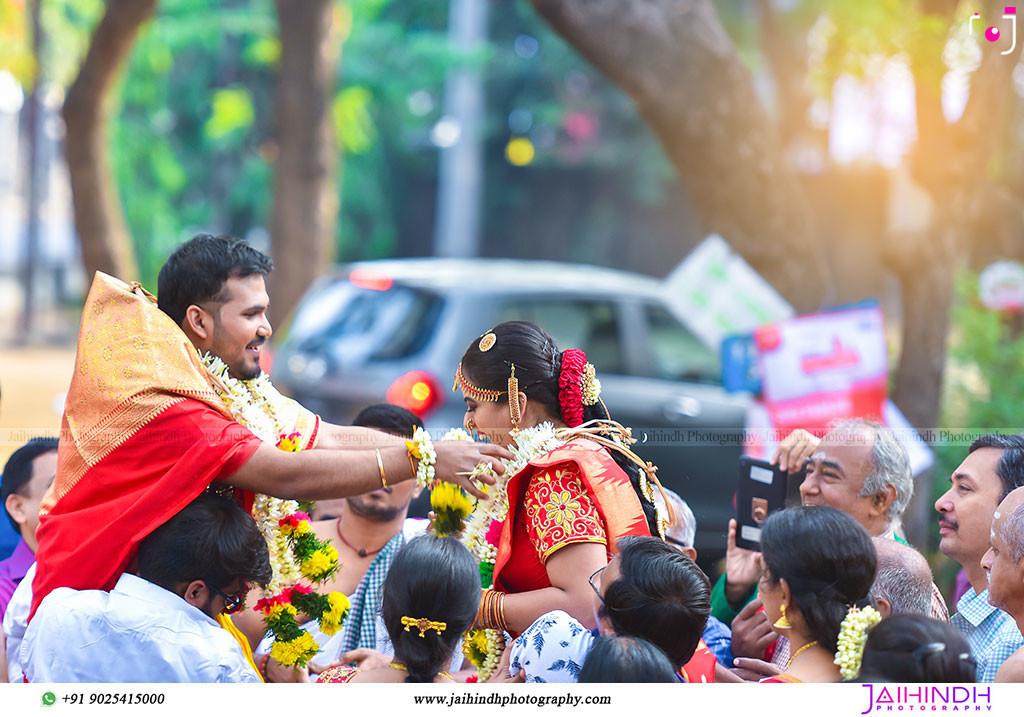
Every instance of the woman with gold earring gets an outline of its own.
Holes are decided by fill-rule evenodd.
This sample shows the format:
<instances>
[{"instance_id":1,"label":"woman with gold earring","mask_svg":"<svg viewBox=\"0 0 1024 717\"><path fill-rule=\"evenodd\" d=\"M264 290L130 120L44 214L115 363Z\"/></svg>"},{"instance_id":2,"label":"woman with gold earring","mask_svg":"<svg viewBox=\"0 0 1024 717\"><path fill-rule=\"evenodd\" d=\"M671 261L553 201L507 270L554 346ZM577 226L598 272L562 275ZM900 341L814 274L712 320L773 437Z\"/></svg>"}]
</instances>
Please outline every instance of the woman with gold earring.
<instances>
[{"instance_id":1,"label":"woman with gold earring","mask_svg":"<svg viewBox=\"0 0 1024 717\"><path fill-rule=\"evenodd\" d=\"M829 507L805 506L774 513L763 523L761 539L763 570L758 592L774 631L789 640L792 653L783 673L763 680L770 683L797 682L836 682L850 677L837 653L844 657L849 650L840 650L840 645L858 642L853 632L876 612L870 606L869 591L874 581L877 561L874 546L865 529L848 515Z\"/></svg>"}]
</instances>

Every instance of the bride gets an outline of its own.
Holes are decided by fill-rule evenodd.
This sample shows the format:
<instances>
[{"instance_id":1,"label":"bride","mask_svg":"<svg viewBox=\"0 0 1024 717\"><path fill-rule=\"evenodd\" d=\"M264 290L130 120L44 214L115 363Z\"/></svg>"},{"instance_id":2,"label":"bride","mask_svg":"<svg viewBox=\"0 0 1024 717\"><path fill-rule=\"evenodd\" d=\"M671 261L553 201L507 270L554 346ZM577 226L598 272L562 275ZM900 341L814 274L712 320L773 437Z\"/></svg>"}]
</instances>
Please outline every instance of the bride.
<instances>
[{"instance_id":1,"label":"bride","mask_svg":"<svg viewBox=\"0 0 1024 717\"><path fill-rule=\"evenodd\" d=\"M500 324L469 345L456 372L455 388L461 389L466 405L464 428L480 433L496 444L509 447L515 458L507 467L505 475L469 518L463 539L480 563L485 586L492 577L493 586L484 592L475 627L488 629L492 637L470 634L467 650L495 659L495 639L504 631L516 636L541 615L561 609L590 628L595 628L591 575L607 564L620 537L662 535L665 519L659 518L653 499L653 469L625 447L631 440L626 429L612 422L600 397L600 383L582 351L571 349L560 352L551 336L533 323L515 321Z\"/></svg>"}]
</instances>

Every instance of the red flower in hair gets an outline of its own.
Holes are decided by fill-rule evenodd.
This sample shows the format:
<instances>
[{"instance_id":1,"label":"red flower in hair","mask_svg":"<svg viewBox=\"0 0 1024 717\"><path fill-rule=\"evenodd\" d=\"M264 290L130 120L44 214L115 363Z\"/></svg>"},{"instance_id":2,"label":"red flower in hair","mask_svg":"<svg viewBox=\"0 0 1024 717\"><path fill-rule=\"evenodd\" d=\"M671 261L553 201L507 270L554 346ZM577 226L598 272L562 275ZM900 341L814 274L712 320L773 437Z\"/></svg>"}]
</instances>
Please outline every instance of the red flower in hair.
<instances>
[{"instance_id":1,"label":"red flower in hair","mask_svg":"<svg viewBox=\"0 0 1024 717\"><path fill-rule=\"evenodd\" d=\"M585 353L577 349L568 349L562 353L562 363L559 378L559 400L562 416L566 423L571 428L583 424L584 410L581 383L584 368L587 362Z\"/></svg>"}]
</instances>

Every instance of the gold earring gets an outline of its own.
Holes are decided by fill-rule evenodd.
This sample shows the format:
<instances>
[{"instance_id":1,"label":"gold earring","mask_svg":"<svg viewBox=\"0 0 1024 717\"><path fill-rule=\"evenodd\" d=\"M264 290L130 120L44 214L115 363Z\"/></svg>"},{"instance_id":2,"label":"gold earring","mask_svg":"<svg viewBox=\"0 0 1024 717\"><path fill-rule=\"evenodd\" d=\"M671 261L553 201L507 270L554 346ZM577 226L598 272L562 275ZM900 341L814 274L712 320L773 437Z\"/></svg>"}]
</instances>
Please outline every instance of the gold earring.
<instances>
[{"instance_id":1,"label":"gold earring","mask_svg":"<svg viewBox=\"0 0 1024 717\"><path fill-rule=\"evenodd\" d=\"M781 605L781 615L779 619L773 624L773 628L783 630L793 628L788 619L786 615L786 610L785 605Z\"/></svg>"},{"instance_id":2,"label":"gold earring","mask_svg":"<svg viewBox=\"0 0 1024 717\"><path fill-rule=\"evenodd\" d=\"M512 426L512 431L517 431L519 423L521 419L521 409L518 394L518 381L515 376L515 368L513 363L508 383L509 407Z\"/></svg>"}]
</instances>

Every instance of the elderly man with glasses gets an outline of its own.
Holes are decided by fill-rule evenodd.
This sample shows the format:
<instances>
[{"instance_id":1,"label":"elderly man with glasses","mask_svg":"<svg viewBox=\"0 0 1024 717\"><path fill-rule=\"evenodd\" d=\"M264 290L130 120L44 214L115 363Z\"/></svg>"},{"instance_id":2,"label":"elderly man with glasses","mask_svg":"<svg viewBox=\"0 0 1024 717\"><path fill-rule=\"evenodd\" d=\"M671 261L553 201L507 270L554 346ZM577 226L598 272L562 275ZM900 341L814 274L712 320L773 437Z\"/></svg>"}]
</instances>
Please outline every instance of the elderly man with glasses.
<instances>
[{"instance_id":1,"label":"elderly man with glasses","mask_svg":"<svg viewBox=\"0 0 1024 717\"><path fill-rule=\"evenodd\" d=\"M266 543L251 516L230 499L204 493L144 540L139 547L138 574L124 573L112 591L55 589L43 601L26 631L22 648L25 675L29 682L261 682L260 676L235 639L214 620L219 613L239 610L251 583L266 584L272 576Z\"/></svg>"}]
</instances>

